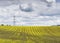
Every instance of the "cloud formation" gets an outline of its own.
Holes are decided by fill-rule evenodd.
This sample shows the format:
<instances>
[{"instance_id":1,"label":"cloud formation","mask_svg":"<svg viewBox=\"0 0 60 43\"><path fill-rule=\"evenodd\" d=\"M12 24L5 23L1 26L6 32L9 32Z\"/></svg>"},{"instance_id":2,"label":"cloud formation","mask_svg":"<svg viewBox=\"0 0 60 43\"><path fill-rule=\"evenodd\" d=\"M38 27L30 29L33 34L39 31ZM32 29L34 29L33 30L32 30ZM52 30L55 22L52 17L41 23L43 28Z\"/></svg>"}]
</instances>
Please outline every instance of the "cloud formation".
<instances>
[{"instance_id":1,"label":"cloud formation","mask_svg":"<svg viewBox=\"0 0 60 43\"><path fill-rule=\"evenodd\" d=\"M46 0L44 0L42 1L42 0L39 0L37 1L37 0L34 1L34 0L29 2L28 0L23 1L23 0L20 1L20 3L17 3L18 1L14 0L12 1L12 0L6 0L6 2L5 1L2 1L3 2L6 3L6 4L3 4L2 2L0 6L0 24L10 24L10 25L13 25L13 17L15 15L16 17L15 19L16 19L16 25L58 25L60 21L60 19L59 19L60 17L59 16L60 16L60 12L59 11L60 11L60 3L57 2L57 3L55 3L50 7L47 6L46 2L45 2ZM25 8L27 4L31 2L31 4L32 6L31 7L33 8L31 10L33 9L33 11L32 12L26 12L26 11L23 11L20 9L20 5L24 4L24 7L23 8ZM6 6L7 3L8 5ZM1 0L0 1L1 2ZM10 2L8 3L8 2ZM9 4L9 3L11 3Z\"/></svg>"}]
</instances>

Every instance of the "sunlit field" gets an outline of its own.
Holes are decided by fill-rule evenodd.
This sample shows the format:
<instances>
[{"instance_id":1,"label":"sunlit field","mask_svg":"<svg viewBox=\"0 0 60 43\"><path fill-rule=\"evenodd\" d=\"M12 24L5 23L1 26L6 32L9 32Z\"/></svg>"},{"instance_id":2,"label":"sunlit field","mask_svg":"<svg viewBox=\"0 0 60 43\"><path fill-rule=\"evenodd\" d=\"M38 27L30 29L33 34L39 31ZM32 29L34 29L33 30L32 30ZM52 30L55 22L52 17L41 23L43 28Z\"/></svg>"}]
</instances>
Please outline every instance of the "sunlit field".
<instances>
[{"instance_id":1,"label":"sunlit field","mask_svg":"<svg viewBox=\"0 0 60 43\"><path fill-rule=\"evenodd\" d=\"M60 26L0 26L0 43L60 43Z\"/></svg>"}]
</instances>

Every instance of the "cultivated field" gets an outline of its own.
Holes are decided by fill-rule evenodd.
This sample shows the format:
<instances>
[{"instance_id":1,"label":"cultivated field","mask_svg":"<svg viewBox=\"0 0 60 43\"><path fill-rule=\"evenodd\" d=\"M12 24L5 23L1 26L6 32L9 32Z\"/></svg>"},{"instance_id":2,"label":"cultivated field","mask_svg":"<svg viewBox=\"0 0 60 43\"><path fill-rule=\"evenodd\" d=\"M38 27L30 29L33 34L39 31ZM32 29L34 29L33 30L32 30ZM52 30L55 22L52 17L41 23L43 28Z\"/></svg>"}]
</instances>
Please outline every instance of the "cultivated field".
<instances>
[{"instance_id":1,"label":"cultivated field","mask_svg":"<svg viewBox=\"0 0 60 43\"><path fill-rule=\"evenodd\" d=\"M60 43L60 26L0 26L0 43Z\"/></svg>"}]
</instances>

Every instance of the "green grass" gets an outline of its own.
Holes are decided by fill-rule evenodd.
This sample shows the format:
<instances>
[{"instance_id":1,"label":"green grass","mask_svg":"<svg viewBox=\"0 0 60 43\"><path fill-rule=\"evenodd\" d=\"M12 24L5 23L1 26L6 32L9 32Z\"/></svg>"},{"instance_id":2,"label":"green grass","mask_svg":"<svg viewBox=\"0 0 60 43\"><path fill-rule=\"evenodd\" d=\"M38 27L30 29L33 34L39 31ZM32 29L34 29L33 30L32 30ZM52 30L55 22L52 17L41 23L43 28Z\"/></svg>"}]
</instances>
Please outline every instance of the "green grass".
<instances>
[{"instance_id":1,"label":"green grass","mask_svg":"<svg viewBox=\"0 0 60 43\"><path fill-rule=\"evenodd\" d=\"M0 26L0 43L60 43L60 26Z\"/></svg>"}]
</instances>

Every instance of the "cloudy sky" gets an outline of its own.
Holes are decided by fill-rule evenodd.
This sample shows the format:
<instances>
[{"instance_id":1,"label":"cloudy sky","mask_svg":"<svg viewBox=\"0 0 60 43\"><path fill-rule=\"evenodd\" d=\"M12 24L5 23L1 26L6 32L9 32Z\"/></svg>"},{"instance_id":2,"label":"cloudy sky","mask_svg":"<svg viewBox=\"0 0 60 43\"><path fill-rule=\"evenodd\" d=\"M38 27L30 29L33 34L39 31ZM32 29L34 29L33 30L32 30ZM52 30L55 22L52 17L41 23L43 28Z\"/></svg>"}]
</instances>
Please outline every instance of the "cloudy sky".
<instances>
[{"instance_id":1,"label":"cloudy sky","mask_svg":"<svg viewBox=\"0 0 60 43\"><path fill-rule=\"evenodd\" d=\"M14 24L19 25L41 25L39 26L44 25L42 26L51 25L60 25L60 0L0 0L0 24L6 24L13 25L13 17L15 14L16 18L15 16L16 21L15 19L16 23Z\"/></svg>"}]
</instances>

